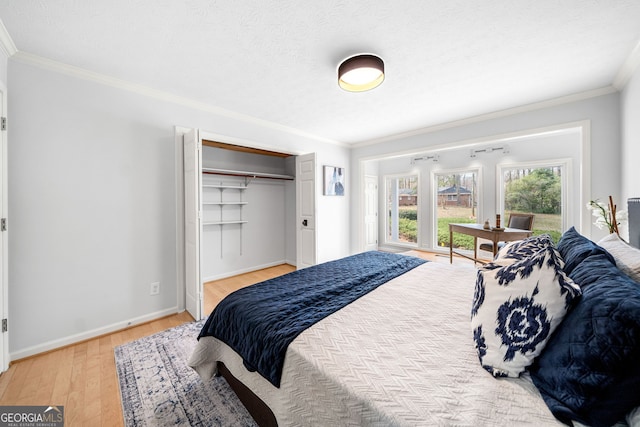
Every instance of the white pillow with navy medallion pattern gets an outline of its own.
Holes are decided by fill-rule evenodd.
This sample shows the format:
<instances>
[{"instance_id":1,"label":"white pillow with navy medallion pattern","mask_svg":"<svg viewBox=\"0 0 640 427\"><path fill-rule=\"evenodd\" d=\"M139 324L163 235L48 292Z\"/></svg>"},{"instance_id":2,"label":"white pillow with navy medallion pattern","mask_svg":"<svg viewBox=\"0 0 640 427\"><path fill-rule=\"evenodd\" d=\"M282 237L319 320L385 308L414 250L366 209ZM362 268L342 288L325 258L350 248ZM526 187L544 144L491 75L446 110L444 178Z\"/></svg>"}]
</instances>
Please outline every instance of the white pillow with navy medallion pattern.
<instances>
[{"instance_id":1,"label":"white pillow with navy medallion pattern","mask_svg":"<svg viewBox=\"0 0 640 427\"><path fill-rule=\"evenodd\" d=\"M482 367L497 377L518 377L534 360L541 352L552 333L562 320L575 298L581 295L580 288L563 272L561 256L553 246L547 246L530 256L508 265L489 263L478 270L475 292L471 316L471 321L475 345Z\"/></svg>"},{"instance_id":2,"label":"white pillow with navy medallion pattern","mask_svg":"<svg viewBox=\"0 0 640 427\"><path fill-rule=\"evenodd\" d=\"M493 262L498 264L505 265L530 257L539 251L553 245L553 242L551 238L548 234L536 235L522 240L509 242L499 250Z\"/></svg>"}]
</instances>

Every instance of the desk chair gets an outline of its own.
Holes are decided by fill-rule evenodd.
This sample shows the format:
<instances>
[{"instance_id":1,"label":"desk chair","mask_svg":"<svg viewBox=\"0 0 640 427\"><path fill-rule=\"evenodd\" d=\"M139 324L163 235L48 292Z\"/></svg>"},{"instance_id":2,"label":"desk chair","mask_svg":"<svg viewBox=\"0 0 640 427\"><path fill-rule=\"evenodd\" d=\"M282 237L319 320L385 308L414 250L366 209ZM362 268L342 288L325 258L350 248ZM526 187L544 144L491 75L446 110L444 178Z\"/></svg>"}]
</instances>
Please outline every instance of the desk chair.
<instances>
[{"instance_id":1,"label":"desk chair","mask_svg":"<svg viewBox=\"0 0 640 427\"><path fill-rule=\"evenodd\" d=\"M513 228L532 231L533 227L534 219L535 215L531 214L510 213L507 228ZM482 243L479 245L479 249L493 253L493 243L490 242L486 243ZM503 242L498 242L498 250L506 244Z\"/></svg>"}]
</instances>

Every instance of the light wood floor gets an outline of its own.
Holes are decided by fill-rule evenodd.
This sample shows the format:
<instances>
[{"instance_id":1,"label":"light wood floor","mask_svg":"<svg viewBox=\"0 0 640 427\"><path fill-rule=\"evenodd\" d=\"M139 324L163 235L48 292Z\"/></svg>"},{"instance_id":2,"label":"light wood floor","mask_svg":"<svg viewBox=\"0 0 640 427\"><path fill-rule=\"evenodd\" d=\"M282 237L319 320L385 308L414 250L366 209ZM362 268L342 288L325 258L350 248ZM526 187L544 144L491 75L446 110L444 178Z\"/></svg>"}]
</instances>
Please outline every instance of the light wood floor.
<instances>
[{"instance_id":1,"label":"light wood floor","mask_svg":"<svg viewBox=\"0 0 640 427\"><path fill-rule=\"evenodd\" d=\"M293 271L297 268L288 264L280 265L228 278L205 283L203 287L204 297L204 313L209 314L223 298L234 291L243 287L276 277Z\"/></svg>"},{"instance_id":2,"label":"light wood floor","mask_svg":"<svg viewBox=\"0 0 640 427\"><path fill-rule=\"evenodd\" d=\"M184 312L141 325L15 362L0 377L0 405L55 405L64 406L66 426L123 426L123 419L114 356L114 347L194 320L188 313ZM242 287L278 276L295 269L289 265L282 265L214 282L210 282L205 285L205 313L209 313L225 295Z\"/></svg>"}]
</instances>

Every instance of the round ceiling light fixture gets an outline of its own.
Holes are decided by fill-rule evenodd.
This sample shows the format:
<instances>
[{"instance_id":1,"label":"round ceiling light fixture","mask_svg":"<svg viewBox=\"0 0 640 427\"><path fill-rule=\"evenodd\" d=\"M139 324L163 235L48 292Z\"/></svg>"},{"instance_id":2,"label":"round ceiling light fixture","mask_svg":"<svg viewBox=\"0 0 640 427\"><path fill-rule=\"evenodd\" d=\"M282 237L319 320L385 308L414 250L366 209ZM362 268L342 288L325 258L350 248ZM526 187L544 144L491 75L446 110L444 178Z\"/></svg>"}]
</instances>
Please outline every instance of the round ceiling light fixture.
<instances>
[{"instance_id":1,"label":"round ceiling light fixture","mask_svg":"<svg viewBox=\"0 0 640 427\"><path fill-rule=\"evenodd\" d=\"M348 58L341 63L338 69L338 82L340 87L345 90L353 92L360 92L370 90L380 85L383 81L385 77L384 72L384 62L380 57L369 54L362 54Z\"/></svg>"}]
</instances>

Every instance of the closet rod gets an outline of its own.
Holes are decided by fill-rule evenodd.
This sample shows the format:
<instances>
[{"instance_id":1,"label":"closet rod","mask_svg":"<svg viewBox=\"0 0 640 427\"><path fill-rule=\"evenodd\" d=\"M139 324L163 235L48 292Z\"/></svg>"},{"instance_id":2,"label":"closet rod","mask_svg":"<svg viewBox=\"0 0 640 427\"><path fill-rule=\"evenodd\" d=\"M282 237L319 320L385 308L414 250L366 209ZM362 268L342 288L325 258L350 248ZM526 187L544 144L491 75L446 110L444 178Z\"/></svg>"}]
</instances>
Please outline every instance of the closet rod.
<instances>
[{"instance_id":1,"label":"closet rod","mask_svg":"<svg viewBox=\"0 0 640 427\"><path fill-rule=\"evenodd\" d=\"M202 173L207 174L212 174L233 176L237 176L251 178L265 178L269 179L290 180L294 180L294 177L290 175L286 175L265 173L231 170L208 168L202 168Z\"/></svg>"}]
</instances>

